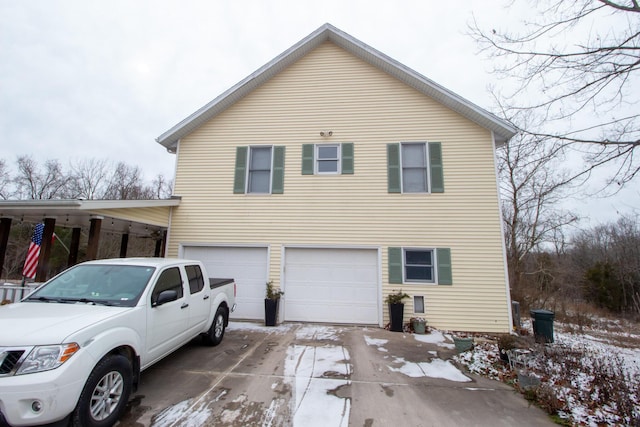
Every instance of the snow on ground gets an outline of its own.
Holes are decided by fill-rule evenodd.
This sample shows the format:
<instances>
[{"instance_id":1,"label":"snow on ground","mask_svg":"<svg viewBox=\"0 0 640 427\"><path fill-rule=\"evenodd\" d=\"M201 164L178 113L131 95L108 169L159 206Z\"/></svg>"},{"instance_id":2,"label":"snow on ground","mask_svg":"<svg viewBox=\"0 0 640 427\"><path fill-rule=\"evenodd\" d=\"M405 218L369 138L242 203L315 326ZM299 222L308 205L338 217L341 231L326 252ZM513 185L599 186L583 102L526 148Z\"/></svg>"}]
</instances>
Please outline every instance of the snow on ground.
<instances>
[{"instance_id":1,"label":"snow on ground","mask_svg":"<svg viewBox=\"0 0 640 427\"><path fill-rule=\"evenodd\" d=\"M399 372L410 377L423 377L440 378L457 382L468 382L472 380L465 376L461 371L448 361L436 358L429 362L408 362L402 358L394 357L394 363L402 365L398 368L396 368L389 366L389 369L394 372Z\"/></svg>"},{"instance_id":2,"label":"snow on ground","mask_svg":"<svg viewBox=\"0 0 640 427\"><path fill-rule=\"evenodd\" d=\"M402 358L394 356L392 363L399 366L387 366L392 372L399 372L410 377L423 377L440 378L458 382L467 382L472 380L467 377L457 368L449 362L438 358L433 352L429 352L432 356L436 356L429 362L409 362ZM435 344L447 348L453 348L454 345L446 342L447 339L443 333L439 331L434 331L428 335L413 334L414 338L418 341L425 343ZM370 336L364 334L364 338L367 345L377 347L378 351L385 352L389 352L384 346L389 340L371 338Z\"/></svg>"},{"instance_id":3,"label":"snow on ground","mask_svg":"<svg viewBox=\"0 0 640 427\"><path fill-rule=\"evenodd\" d=\"M226 331L244 331L261 332L270 333L283 334L289 331L292 327L297 326L294 324L282 324L277 326L273 326L267 327L260 323L250 322L244 322L230 321Z\"/></svg>"},{"instance_id":4,"label":"snow on ground","mask_svg":"<svg viewBox=\"0 0 640 427\"><path fill-rule=\"evenodd\" d=\"M292 401L293 425L314 427L337 426L347 426L349 418L351 401L347 398L338 397L340 388L350 385L351 364L348 351L344 347L329 345L321 346L293 345L288 348L284 369L285 379L292 387Z\"/></svg>"},{"instance_id":5,"label":"snow on ground","mask_svg":"<svg viewBox=\"0 0 640 427\"><path fill-rule=\"evenodd\" d=\"M595 426L606 425L632 425L640 420L640 349L637 344L640 340L640 335L627 332L610 332L606 330L589 330L585 333L573 333L575 326L554 322L554 343L545 345L533 344L522 360L527 369L520 369L520 373L526 373L541 379L540 384L534 393L548 395L545 399L559 415L573 425ZM505 364L501 363L496 342L478 340L473 350L459 354L454 360L463 365L472 373L517 384L517 367L514 372ZM530 322L526 320L523 324L524 329L531 330ZM628 413L635 413L636 420L630 420Z\"/></svg>"}]
</instances>

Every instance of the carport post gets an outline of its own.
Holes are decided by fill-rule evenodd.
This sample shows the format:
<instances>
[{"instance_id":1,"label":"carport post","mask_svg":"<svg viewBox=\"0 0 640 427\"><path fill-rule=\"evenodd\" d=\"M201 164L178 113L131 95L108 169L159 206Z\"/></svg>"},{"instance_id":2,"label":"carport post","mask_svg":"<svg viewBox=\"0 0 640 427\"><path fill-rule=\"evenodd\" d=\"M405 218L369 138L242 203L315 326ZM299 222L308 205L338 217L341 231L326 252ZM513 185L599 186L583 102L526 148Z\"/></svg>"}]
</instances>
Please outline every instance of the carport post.
<instances>
[{"instance_id":1,"label":"carport post","mask_svg":"<svg viewBox=\"0 0 640 427\"><path fill-rule=\"evenodd\" d=\"M120 258L125 258L127 254L127 248L128 244L129 234L123 234L121 238L120 253Z\"/></svg>"},{"instance_id":2,"label":"carport post","mask_svg":"<svg viewBox=\"0 0 640 427\"><path fill-rule=\"evenodd\" d=\"M154 256L157 257L164 257L164 250L166 242L166 232L162 232L162 236L161 238L156 240L156 244Z\"/></svg>"},{"instance_id":3,"label":"carport post","mask_svg":"<svg viewBox=\"0 0 640 427\"><path fill-rule=\"evenodd\" d=\"M93 216L90 220L90 227L88 243L87 250L87 260L93 260L97 259L101 226L103 216Z\"/></svg>"},{"instance_id":4,"label":"carport post","mask_svg":"<svg viewBox=\"0 0 640 427\"><path fill-rule=\"evenodd\" d=\"M44 218L44 227L40 252L35 280L37 282L44 282L47 280L47 276L49 265L49 260L51 252L52 242L55 226L56 218Z\"/></svg>"},{"instance_id":5,"label":"carport post","mask_svg":"<svg viewBox=\"0 0 640 427\"><path fill-rule=\"evenodd\" d=\"M12 217L4 217L0 219L0 277L2 277L2 271L4 267L4 263L8 241L12 221Z\"/></svg>"},{"instance_id":6,"label":"carport post","mask_svg":"<svg viewBox=\"0 0 640 427\"><path fill-rule=\"evenodd\" d=\"M68 258L67 267L71 267L77 263L78 257L79 248L80 244L81 228L75 226L72 230L70 249Z\"/></svg>"}]
</instances>

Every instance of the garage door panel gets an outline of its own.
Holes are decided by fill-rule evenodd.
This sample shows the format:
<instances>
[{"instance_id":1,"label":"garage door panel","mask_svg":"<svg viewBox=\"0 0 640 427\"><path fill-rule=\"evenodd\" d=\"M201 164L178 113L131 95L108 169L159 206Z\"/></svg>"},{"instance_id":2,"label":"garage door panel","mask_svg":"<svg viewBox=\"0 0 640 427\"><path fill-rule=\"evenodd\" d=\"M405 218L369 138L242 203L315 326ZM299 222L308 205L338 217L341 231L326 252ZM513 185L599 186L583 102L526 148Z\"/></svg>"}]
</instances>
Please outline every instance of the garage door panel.
<instances>
[{"instance_id":1,"label":"garage door panel","mask_svg":"<svg viewBox=\"0 0 640 427\"><path fill-rule=\"evenodd\" d=\"M267 280L267 271L268 253L267 248L255 247L229 247L185 246L183 253L185 258L196 259L202 261L210 277L227 278L235 278L237 294L236 298L237 308L235 312L231 314L231 319L264 319L264 300L265 284Z\"/></svg>"},{"instance_id":2,"label":"garage door panel","mask_svg":"<svg viewBox=\"0 0 640 427\"><path fill-rule=\"evenodd\" d=\"M378 259L377 250L361 249L330 249L292 248L285 251L285 320L372 324L378 324L378 301L379 296L378 277Z\"/></svg>"}]
</instances>

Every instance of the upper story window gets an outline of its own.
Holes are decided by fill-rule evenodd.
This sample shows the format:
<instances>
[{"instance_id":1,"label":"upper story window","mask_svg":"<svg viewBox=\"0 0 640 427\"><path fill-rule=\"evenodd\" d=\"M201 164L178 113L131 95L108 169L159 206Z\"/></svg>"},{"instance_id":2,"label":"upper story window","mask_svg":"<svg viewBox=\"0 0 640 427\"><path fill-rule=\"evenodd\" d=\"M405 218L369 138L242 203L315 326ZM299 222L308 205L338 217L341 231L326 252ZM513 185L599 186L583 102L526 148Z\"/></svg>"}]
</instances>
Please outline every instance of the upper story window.
<instances>
[{"instance_id":1,"label":"upper story window","mask_svg":"<svg viewBox=\"0 0 640 427\"><path fill-rule=\"evenodd\" d=\"M337 143L335 144L302 144L302 175L325 175L329 174L340 175L349 175L354 174L354 143Z\"/></svg>"},{"instance_id":2,"label":"upper story window","mask_svg":"<svg viewBox=\"0 0 640 427\"><path fill-rule=\"evenodd\" d=\"M441 146L440 142L404 142L387 144L388 188L388 193L444 193L444 179Z\"/></svg>"},{"instance_id":3,"label":"upper story window","mask_svg":"<svg viewBox=\"0 0 640 427\"><path fill-rule=\"evenodd\" d=\"M429 182L427 172L427 152L425 143L401 143L401 150L402 180L402 191L406 193L423 193L429 191Z\"/></svg>"},{"instance_id":4,"label":"upper story window","mask_svg":"<svg viewBox=\"0 0 640 427\"><path fill-rule=\"evenodd\" d=\"M245 194L249 193L260 194L282 194L284 190L284 178L285 146L240 146L236 148L236 158L233 193L238 194Z\"/></svg>"},{"instance_id":5,"label":"upper story window","mask_svg":"<svg viewBox=\"0 0 640 427\"><path fill-rule=\"evenodd\" d=\"M321 174L336 174L340 172L340 144L322 145L316 145L316 173Z\"/></svg>"},{"instance_id":6,"label":"upper story window","mask_svg":"<svg viewBox=\"0 0 640 427\"><path fill-rule=\"evenodd\" d=\"M248 180L248 184L247 193L270 193L271 185L272 155L272 147L250 147L249 157Z\"/></svg>"}]
</instances>

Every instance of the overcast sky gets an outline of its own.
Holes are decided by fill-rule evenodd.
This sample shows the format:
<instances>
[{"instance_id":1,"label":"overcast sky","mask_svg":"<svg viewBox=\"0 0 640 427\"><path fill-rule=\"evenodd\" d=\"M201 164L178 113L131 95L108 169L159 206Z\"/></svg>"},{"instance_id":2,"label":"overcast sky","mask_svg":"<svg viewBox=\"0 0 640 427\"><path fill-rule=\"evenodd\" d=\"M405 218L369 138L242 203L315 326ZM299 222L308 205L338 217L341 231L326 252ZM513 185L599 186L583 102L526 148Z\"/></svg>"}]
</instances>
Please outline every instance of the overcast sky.
<instances>
[{"instance_id":1,"label":"overcast sky","mask_svg":"<svg viewBox=\"0 0 640 427\"><path fill-rule=\"evenodd\" d=\"M497 82L490 73L491 65L485 57L478 54L476 43L465 33L473 15L483 28L513 28L529 11L513 6L505 9L506 1L490 0L440 1L324 0L320 1L262 0L249 1L183 0L178 1L0 0L0 130L2 137L0 156L12 168L18 155L31 155L37 160L57 159L66 164L68 160L102 158L139 165L149 181L159 173L173 178L175 157L154 141L156 137L327 22L484 108L491 109L492 103L487 88ZM626 190L625 197L589 205L575 201L578 210L589 209L595 219L615 219L615 210L626 211L640 207L638 191Z\"/></svg>"}]
</instances>

